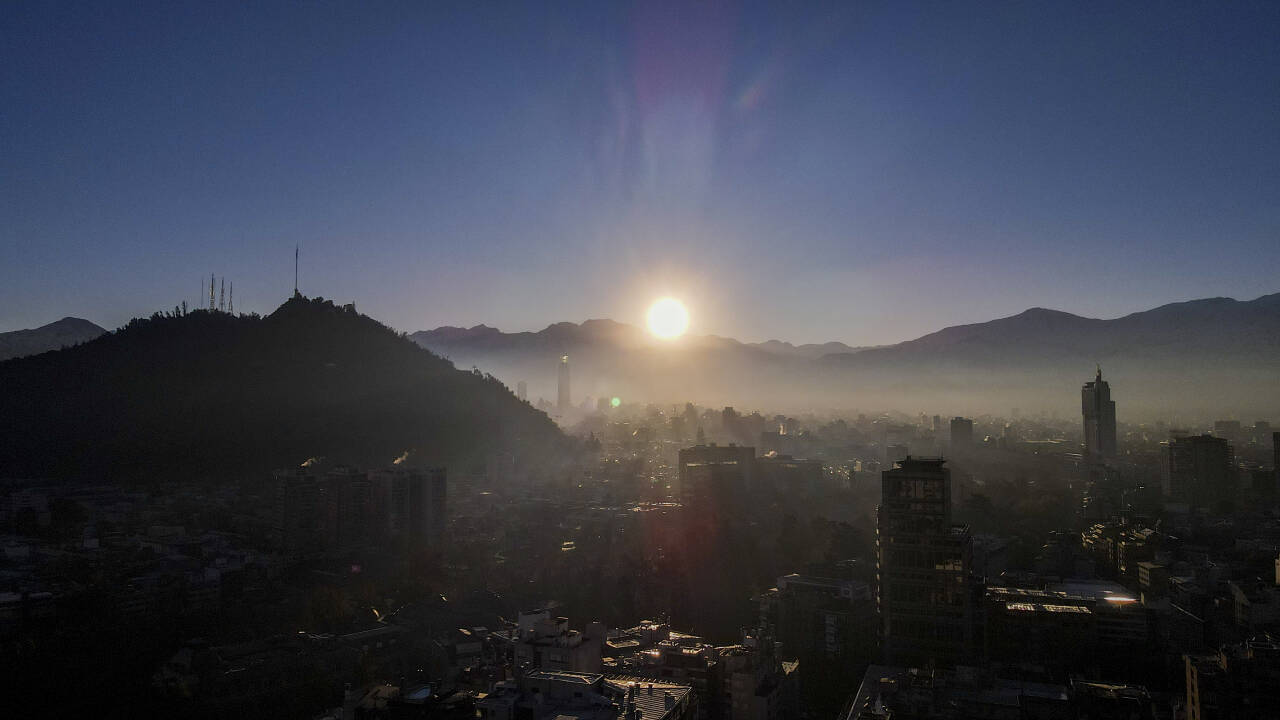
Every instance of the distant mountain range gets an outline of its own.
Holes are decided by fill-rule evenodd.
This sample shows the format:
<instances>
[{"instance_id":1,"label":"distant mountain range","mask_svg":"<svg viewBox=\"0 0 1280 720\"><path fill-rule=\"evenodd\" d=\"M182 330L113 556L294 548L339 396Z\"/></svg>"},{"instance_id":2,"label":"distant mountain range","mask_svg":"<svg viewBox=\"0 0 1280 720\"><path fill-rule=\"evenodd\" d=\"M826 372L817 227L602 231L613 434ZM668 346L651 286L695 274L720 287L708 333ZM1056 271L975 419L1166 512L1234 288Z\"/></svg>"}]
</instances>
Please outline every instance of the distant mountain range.
<instances>
[{"instance_id":1,"label":"distant mountain range","mask_svg":"<svg viewBox=\"0 0 1280 720\"><path fill-rule=\"evenodd\" d=\"M67 317L37 328L0 333L0 360L37 354L75 345L95 339L105 333L105 329L87 320L71 317Z\"/></svg>"},{"instance_id":2,"label":"distant mountain range","mask_svg":"<svg viewBox=\"0 0 1280 720\"><path fill-rule=\"evenodd\" d=\"M766 409L849 408L958 413L1007 412L1014 407L1078 412L1079 387L1101 364L1123 416L1252 413L1264 418L1280 414L1280 293L1246 301L1218 298L1176 303L1106 321L1040 308L984 323L950 327L914 340L881 347L851 347L840 343L795 346L777 341L749 344L715 336L689 337L663 344L638 328L608 320L556 324L538 332L507 333L482 325L467 329L448 327L411 334L413 341L464 366L478 366L510 383L527 380L531 394L554 398L555 364L560 355L570 355L575 402L591 394L673 404L690 399L712 404L735 404Z\"/></svg>"},{"instance_id":3,"label":"distant mountain range","mask_svg":"<svg viewBox=\"0 0 1280 720\"><path fill-rule=\"evenodd\" d=\"M318 455L359 466L385 466L409 450L408 462L450 464L455 472L501 451L527 459L562 455L570 443L546 415L517 400L501 383L477 373L462 371L352 308L296 296L265 318L201 310L184 314L157 314L68 349L0 362L0 477L83 477L97 479L254 478Z\"/></svg>"}]
</instances>

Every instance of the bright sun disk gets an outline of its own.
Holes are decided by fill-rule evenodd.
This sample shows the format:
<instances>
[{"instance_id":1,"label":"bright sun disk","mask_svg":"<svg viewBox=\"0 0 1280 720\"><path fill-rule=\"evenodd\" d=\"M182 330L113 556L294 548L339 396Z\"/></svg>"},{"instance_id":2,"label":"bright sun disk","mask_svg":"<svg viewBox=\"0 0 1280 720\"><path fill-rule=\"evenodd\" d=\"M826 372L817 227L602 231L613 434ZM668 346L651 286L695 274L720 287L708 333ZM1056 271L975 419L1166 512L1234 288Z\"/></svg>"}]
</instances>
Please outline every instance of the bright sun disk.
<instances>
[{"instance_id":1,"label":"bright sun disk","mask_svg":"<svg viewBox=\"0 0 1280 720\"><path fill-rule=\"evenodd\" d=\"M653 303L648 311L647 322L649 330L658 338L669 340L679 337L687 330L689 322L689 316L688 312L682 303L674 298L666 297L658 300Z\"/></svg>"}]
</instances>

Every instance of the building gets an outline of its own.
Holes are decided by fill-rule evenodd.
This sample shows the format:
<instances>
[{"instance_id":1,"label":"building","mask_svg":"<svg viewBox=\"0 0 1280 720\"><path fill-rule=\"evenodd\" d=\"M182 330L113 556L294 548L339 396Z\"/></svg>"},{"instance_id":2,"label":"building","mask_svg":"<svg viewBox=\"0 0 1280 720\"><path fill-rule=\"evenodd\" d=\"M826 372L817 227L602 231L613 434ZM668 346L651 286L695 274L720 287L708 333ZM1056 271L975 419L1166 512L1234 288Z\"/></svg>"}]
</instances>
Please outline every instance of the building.
<instances>
[{"instance_id":1,"label":"building","mask_svg":"<svg viewBox=\"0 0 1280 720\"><path fill-rule=\"evenodd\" d=\"M1236 494L1236 478L1233 450L1227 439L1205 435L1173 437L1169 442L1164 484L1164 495L1175 501L1188 503L1194 507L1206 508L1217 504L1234 502Z\"/></svg>"},{"instance_id":2,"label":"building","mask_svg":"<svg viewBox=\"0 0 1280 720\"><path fill-rule=\"evenodd\" d=\"M1233 720L1257 720L1280 717L1280 645L1271 637L1263 636L1223 648L1215 654L1197 655L1184 655L1186 686L1186 720L1213 720L1229 718Z\"/></svg>"},{"instance_id":3,"label":"building","mask_svg":"<svg viewBox=\"0 0 1280 720\"><path fill-rule=\"evenodd\" d=\"M950 445L952 449L965 448L971 447L973 443L973 423L972 419L957 416L952 418L950 422Z\"/></svg>"},{"instance_id":4,"label":"building","mask_svg":"<svg viewBox=\"0 0 1280 720\"><path fill-rule=\"evenodd\" d=\"M309 461L299 467L275 472L273 478L274 485L272 523L271 531L275 546L287 557L296 557L318 546L320 531L318 522L321 493L319 478Z\"/></svg>"},{"instance_id":5,"label":"building","mask_svg":"<svg viewBox=\"0 0 1280 720\"><path fill-rule=\"evenodd\" d=\"M798 720L799 662L782 662L778 660L776 644L767 638L744 635L742 644L717 648L725 694L720 720Z\"/></svg>"},{"instance_id":6,"label":"building","mask_svg":"<svg viewBox=\"0 0 1280 720\"><path fill-rule=\"evenodd\" d=\"M873 593L867 583L847 578L791 574L777 578L777 586L761 595L761 625L780 641L779 658L797 660L804 671L800 678L801 693L808 712L830 716L848 696L848 682L876 657L878 626Z\"/></svg>"},{"instance_id":7,"label":"building","mask_svg":"<svg viewBox=\"0 0 1280 720\"><path fill-rule=\"evenodd\" d=\"M872 665L866 670L856 695L838 720L895 720L900 717L915 720L951 720L957 718L1039 718L1058 720L1074 720L1069 689L1061 685L999 679L979 672L970 667L949 671L942 671L890 666Z\"/></svg>"},{"instance_id":8,"label":"building","mask_svg":"<svg viewBox=\"0 0 1280 720\"><path fill-rule=\"evenodd\" d=\"M1150 720L1155 717L1156 707L1146 689L1140 686L1103 682L1086 682L1073 679L1069 685L1063 685L1001 678L972 667L965 667L950 671L873 665L868 668L857 693L838 720L935 720L986 719L1086 720L1118 718L1133 720Z\"/></svg>"},{"instance_id":9,"label":"building","mask_svg":"<svg viewBox=\"0 0 1280 720\"><path fill-rule=\"evenodd\" d=\"M1240 420L1217 420L1214 423L1213 435L1222 438L1233 444L1237 444L1248 441Z\"/></svg>"},{"instance_id":10,"label":"building","mask_svg":"<svg viewBox=\"0 0 1280 720\"><path fill-rule=\"evenodd\" d=\"M565 415L569 410L571 406L570 375L569 360L568 355L562 355L558 366L557 387L557 403L556 410L561 415Z\"/></svg>"},{"instance_id":11,"label":"building","mask_svg":"<svg viewBox=\"0 0 1280 720\"><path fill-rule=\"evenodd\" d=\"M768 455L755 459L754 467L755 491L783 498L802 498L815 495L820 491L823 478L823 466L820 461L795 458L789 455Z\"/></svg>"},{"instance_id":12,"label":"building","mask_svg":"<svg viewBox=\"0 0 1280 720\"><path fill-rule=\"evenodd\" d=\"M607 632L604 625L598 622L591 623L585 632L569 629L567 617L551 617L547 609L519 613L516 627L508 631L496 631L493 636L500 646L504 646L509 659L515 667L581 673L600 673Z\"/></svg>"},{"instance_id":13,"label":"building","mask_svg":"<svg viewBox=\"0 0 1280 720\"><path fill-rule=\"evenodd\" d=\"M527 385L525 381L522 380L517 382L516 392L517 398L522 401L527 401Z\"/></svg>"},{"instance_id":14,"label":"building","mask_svg":"<svg viewBox=\"0 0 1280 720\"><path fill-rule=\"evenodd\" d=\"M596 673L536 670L525 674L517 679L499 682L489 694L476 701L477 717L487 720L686 720L696 715L696 698L688 686L667 682L624 677L609 677Z\"/></svg>"},{"instance_id":15,"label":"building","mask_svg":"<svg viewBox=\"0 0 1280 720\"><path fill-rule=\"evenodd\" d=\"M445 468L406 468L398 466L388 469L369 472L372 497L373 521L380 530L380 536L407 549L420 549L426 547L437 547L442 543L447 519L447 476Z\"/></svg>"},{"instance_id":16,"label":"building","mask_svg":"<svg viewBox=\"0 0 1280 720\"><path fill-rule=\"evenodd\" d=\"M877 603L881 619L882 654L892 663L909 665L952 664L969 655L974 645L974 600L971 574L972 542L968 527L951 524L951 476L942 459L907 458L882 473L882 501L877 510Z\"/></svg>"},{"instance_id":17,"label":"building","mask_svg":"<svg viewBox=\"0 0 1280 720\"><path fill-rule=\"evenodd\" d=\"M1102 377L1099 367L1094 381L1089 382L1084 385L1081 392L1084 429L1085 457L1093 459L1109 457L1116 455L1117 440L1115 404L1111 399L1109 385Z\"/></svg>"},{"instance_id":18,"label":"building","mask_svg":"<svg viewBox=\"0 0 1280 720\"><path fill-rule=\"evenodd\" d=\"M794 574L778 577L776 587L761 595L763 624L774 629L775 636L782 644L782 658L800 658L806 661L823 659L865 662L874 657L876 623L873 593L868 585L858 580Z\"/></svg>"},{"instance_id":19,"label":"building","mask_svg":"<svg viewBox=\"0 0 1280 720\"><path fill-rule=\"evenodd\" d=\"M678 457L678 498L687 505L714 503L719 498L730 502L735 495L740 502L755 485L755 447L734 445L720 445L712 444L680 449Z\"/></svg>"},{"instance_id":20,"label":"building","mask_svg":"<svg viewBox=\"0 0 1280 720\"><path fill-rule=\"evenodd\" d=\"M1093 599L1065 592L1002 587L990 587L984 596L985 640L985 658L1002 666L1050 670L1062 677L1081 668L1092 658L1098 647L1097 625Z\"/></svg>"}]
</instances>

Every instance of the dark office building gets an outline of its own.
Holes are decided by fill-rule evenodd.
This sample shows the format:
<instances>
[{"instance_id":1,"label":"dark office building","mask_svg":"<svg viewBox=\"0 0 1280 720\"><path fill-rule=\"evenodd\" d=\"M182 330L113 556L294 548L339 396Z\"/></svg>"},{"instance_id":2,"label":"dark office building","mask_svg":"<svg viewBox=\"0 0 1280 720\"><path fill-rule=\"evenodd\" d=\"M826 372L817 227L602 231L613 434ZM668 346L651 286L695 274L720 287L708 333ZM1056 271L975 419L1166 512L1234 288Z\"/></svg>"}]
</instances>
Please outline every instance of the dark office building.
<instances>
[{"instance_id":1,"label":"dark office building","mask_svg":"<svg viewBox=\"0 0 1280 720\"><path fill-rule=\"evenodd\" d=\"M973 630L974 604L971 575L972 542L968 527L951 524L951 498L950 473L941 459L921 459L908 457L882 473L882 502L878 509L878 566L877 601L881 619L882 648L886 662L917 666L954 664L969 655L974 646Z\"/></svg>"},{"instance_id":2,"label":"dark office building","mask_svg":"<svg viewBox=\"0 0 1280 720\"><path fill-rule=\"evenodd\" d=\"M1210 507L1217 504L1234 502L1237 488L1233 449L1226 439L1209 435L1173 437L1168 445L1168 468L1166 473L1164 491L1166 496L1177 501L1190 503L1193 507Z\"/></svg>"},{"instance_id":3,"label":"dark office building","mask_svg":"<svg viewBox=\"0 0 1280 720\"><path fill-rule=\"evenodd\" d=\"M950 422L950 444L953 449L969 447L973 445L973 420L962 417L954 417Z\"/></svg>"},{"instance_id":4,"label":"dark office building","mask_svg":"<svg viewBox=\"0 0 1280 720\"><path fill-rule=\"evenodd\" d=\"M1117 440L1115 403L1111 399L1109 385L1102 378L1099 366L1095 380L1085 384L1082 389L1082 407L1084 428L1085 456L1091 458L1097 458L1115 456Z\"/></svg>"},{"instance_id":5,"label":"dark office building","mask_svg":"<svg viewBox=\"0 0 1280 720\"><path fill-rule=\"evenodd\" d=\"M740 500L753 487L755 476L755 447L734 445L713 445L701 445L680 449L678 461L679 499L686 504L711 500L725 493L735 494Z\"/></svg>"}]
</instances>

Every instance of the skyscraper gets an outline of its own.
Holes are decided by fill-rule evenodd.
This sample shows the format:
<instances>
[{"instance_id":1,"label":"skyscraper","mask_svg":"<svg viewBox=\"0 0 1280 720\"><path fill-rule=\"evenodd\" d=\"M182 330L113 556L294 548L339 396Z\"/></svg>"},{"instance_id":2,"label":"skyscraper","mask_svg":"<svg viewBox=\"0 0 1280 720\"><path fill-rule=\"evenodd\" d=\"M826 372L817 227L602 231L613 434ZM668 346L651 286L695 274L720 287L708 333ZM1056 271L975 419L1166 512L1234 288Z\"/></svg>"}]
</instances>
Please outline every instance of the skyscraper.
<instances>
[{"instance_id":1,"label":"skyscraper","mask_svg":"<svg viewBox=\"0 0 1280 720\"><path fill-rule=\"evenodd\" d=\"M518 399L522 401L527 401L527 386L526 382L522 380L517 383L517 387L516 394Z\"/></svg>"},{"instance_id":2,"label":"skyscraper","mask_svg":"<svg viewBox=\"0 0 1280 720\"><path fill-rule=\"evenodd\" d=\"M877 511L877 602L879 607L884 655L888 663L915 666L955 664L973 649L974 603L970 573L972 562L972 541L968 527L951 523L950 473L941 459L920 459L907 457L882 473L882 501Z\"/></svg>"},{"instance_id":3,"label":"skyscraper","mask_svg":"<svg viewBox=\"0 0 1280 720\"><path fill-rule=\"evenodd\" d=\"M1082 409L1084 426L1085 456L1091 458L1111 457L1116 454L1116 425L1115 404L1110 397L1109 384L1102 380L1101 371L1099 366L1095 380L1085 384L1082 389Z\"/></svg>"},{"instance_id":4,"label":"skyscraper","mask_svg":"<svg viewBox=\"0 0 1280 720\"><path fill-rule=\"evenodd\" d=\"M560 362L558 368L558 384L557 411L562 415L568 412L571 400L570 387L570 379L569 360L568 355L561 355Z\"/></svg>"},{"instance_id":5,"label":"skyscraper","mask_svg":"<svg viewBox=\"0 0 1280 720\"><path fill-rule=\"evenodd\" d=\"M968 447L973 444L973 421L967 418L956 416L950 422L950 444L952 449Z\"/></svg>"}]
</instances>

